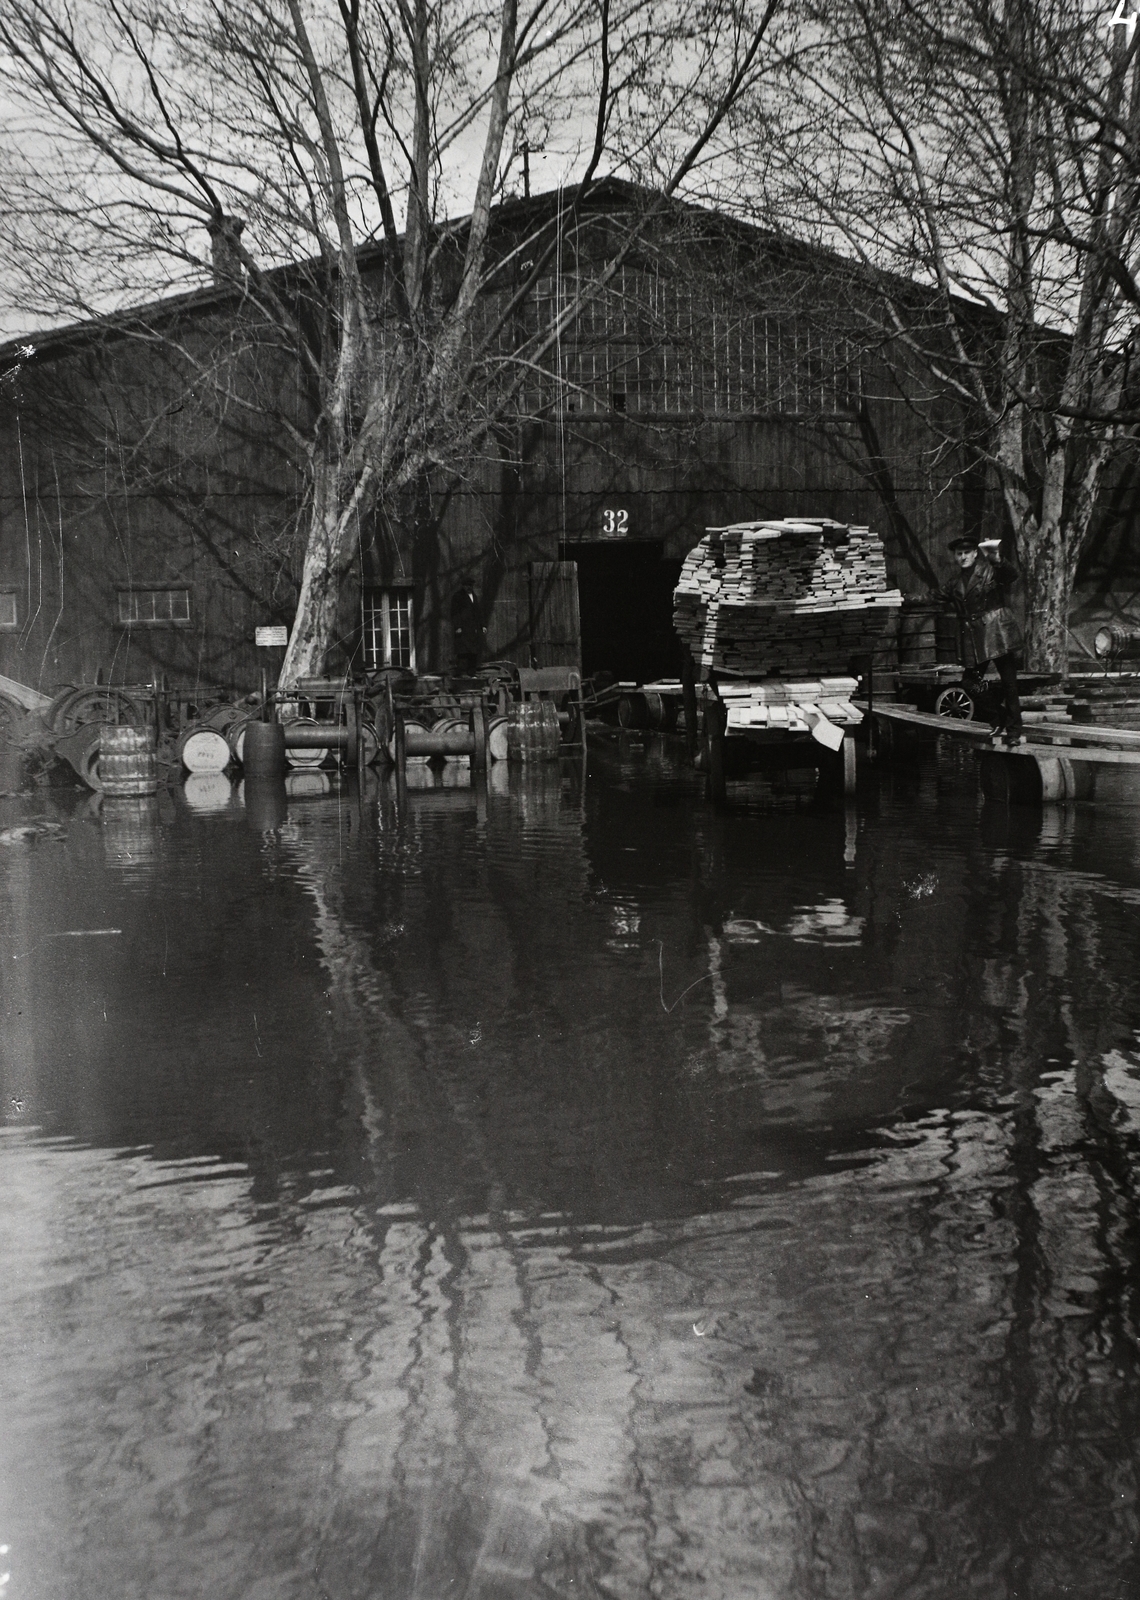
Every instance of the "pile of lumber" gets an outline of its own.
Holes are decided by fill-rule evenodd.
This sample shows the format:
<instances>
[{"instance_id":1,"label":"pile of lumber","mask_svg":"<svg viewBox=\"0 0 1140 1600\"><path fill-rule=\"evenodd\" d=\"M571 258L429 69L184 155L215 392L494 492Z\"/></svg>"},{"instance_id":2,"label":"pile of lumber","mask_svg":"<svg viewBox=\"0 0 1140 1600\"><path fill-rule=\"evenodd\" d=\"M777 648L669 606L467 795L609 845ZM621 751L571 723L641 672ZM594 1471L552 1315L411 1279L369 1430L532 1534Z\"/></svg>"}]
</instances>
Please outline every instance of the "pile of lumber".
<instances>
[{"instance_id":1,"label":"pile of lumber","mask_svg":"<svg viewBox=\"0 0 1140 1600\"><path fill-rule=\"evenodd\" d=\"M858 689L858 680L848 675L795 681L782 680L765 683L725 683L720 686L720 694L727 712L727 731L731 733L751 730L810 732L813 713L820 713L830 721L841 726L856 726L862 719L862 713L849 699Z\"/></svg>"},{"instance_id":2,"label":"pile of lumber","mask_svg":"<svg viewBox=\"0 0 1140 1600\"><path fill-rule=\"evenodd\" d=\"M743 676L778 674L808 677L821 671L843 672L852 656L867 652L896 621L902 593L888 586L882 541L866 527L855 527L826 519L789 519L748 522L709 530L685 561L674 597L674 626L698 665Z\"/></svg>"}]
</instances>

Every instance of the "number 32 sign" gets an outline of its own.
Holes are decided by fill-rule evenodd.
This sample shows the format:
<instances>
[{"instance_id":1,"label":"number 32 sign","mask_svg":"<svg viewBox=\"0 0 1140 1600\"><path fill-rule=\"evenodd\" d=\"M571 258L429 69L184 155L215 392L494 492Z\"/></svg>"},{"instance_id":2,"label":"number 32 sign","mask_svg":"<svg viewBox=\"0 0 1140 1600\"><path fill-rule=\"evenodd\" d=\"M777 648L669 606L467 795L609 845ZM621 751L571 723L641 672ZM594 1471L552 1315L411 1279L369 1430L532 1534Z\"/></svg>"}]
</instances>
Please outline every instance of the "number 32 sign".
<instances>
[{"instance_id":1,"label":"number 32 sign","mask_svg":"<svg viewBox=\"0 0 1140 1600\"><path fill-rule=\"evenodd\" d=\"M625 509L604 509L603 514L603 537L624 537L628 535L628 520L629 512Z\"/></svg>"}]
</instances>

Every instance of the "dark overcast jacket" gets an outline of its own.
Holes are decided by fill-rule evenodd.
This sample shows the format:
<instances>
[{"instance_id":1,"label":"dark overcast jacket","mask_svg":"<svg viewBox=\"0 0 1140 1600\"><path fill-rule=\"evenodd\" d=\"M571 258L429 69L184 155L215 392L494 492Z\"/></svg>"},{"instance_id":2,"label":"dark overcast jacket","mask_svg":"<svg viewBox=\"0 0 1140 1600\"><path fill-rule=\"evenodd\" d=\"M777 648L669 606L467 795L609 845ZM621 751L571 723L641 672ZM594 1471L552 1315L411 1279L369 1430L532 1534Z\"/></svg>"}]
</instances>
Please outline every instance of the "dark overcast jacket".
<instances>
[{"instance_id":1,"label":"dark overcast jacket","mask_svg":"<svg viewBox=\"0 0 1140 1600\"><path fill-rule=\"evenodd\" d=\"M1024 634L1008 604L1008 590L1020 577L1016 567L1002 559L992 560L980 551L974 564L936 592L937 598L953 607L964 621L976 664L1021 650Z\"/></svg>"}]
</instances>

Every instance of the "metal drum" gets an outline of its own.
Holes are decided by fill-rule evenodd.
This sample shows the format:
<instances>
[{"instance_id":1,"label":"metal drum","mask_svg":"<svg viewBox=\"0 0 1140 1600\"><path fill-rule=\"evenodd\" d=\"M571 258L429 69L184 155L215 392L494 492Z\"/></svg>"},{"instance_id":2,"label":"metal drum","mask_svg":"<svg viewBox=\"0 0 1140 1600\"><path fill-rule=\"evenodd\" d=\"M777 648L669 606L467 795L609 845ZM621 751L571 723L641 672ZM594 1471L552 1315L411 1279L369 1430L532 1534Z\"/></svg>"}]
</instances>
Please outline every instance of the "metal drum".
<instances>
[{"instance_id":1,"label":"metal drum","mask_svg":"<svg viewBox=\"0 0 1140 1600\"><path fill-rule=\"evenodd\" d=\"M244 756L243 766L246 779L280 779L285 772L286 764L285 731L281 724L252 721L246 725L243 750Z\"/></svg>"},{"instance_id":2,"label":"metal drum","mask_svg":"<svg viewBox=\"0 0 1140 1600\"><path fill-rule=\"evenodd\" d=\"M1112 623L1098 630L1094 638L1094 652L1099 659L1129 660L1140 658L1140 628L1117 623Z\"/></svg>"},{"instance_id":3,"label":"metal drum","mask_svg":"<svg viewBox=\"0 0 1140 1600\"><path fill-rule=\"evenodd\" d=\"M191 773L222 773L232 760L232 752L224 735L216 729L198 726L184 733L178 741L177 753L184 767Z\"/></svg>"}]
</instances>

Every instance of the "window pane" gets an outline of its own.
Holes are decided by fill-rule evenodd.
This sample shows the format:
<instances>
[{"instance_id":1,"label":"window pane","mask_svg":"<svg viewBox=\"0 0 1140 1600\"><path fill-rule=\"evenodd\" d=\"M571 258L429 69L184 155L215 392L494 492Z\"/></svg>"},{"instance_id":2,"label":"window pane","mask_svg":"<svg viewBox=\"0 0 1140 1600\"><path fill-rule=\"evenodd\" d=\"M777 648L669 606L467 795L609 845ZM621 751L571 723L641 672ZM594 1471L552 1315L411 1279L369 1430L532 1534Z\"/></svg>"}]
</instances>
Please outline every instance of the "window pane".
<instances>
[{"instance_id":1,"label":"window pane","mask_svg":"<svg viewBox=\"0 0 1140 1600\"><path fill-rule=\"evenodd\" d=\"M375 591L365 591L362 597L362 642L363 658L366 669L373 670L384 664L383 655L383 611L382 596Z\"/></svg>"},{"instance_id":2,"label":"window pane","mask_svg":"<svg viewBox=\"0 0 1140 1600\"><path fill-rule=\"evenodd\" d=\"M188 622L190 618L190 597L188 589L138 589L118 591L118 620L124 624L147 624L177 622Z\"/></svg>"},{"instance_id":3,"label":"window pane","mask_svg":"<svg viewBox=\"0 0 1140 1600\"><path fill-rule=\"evenodd\" d=\"M17 624L17 618L16 595L14 591L0 592L0 628L14 628Z\"/></svg>"},{"instance_id":4,"label":"window pane","mask_svg":"<svg viewBox=\"0 0 1140 1600\"><path fill-rule=\"evenodd\" d=\"M389 640L389 665L410 668L414 662L414 651L412 621L412 595L408 592L389 591L387 595Z\"/></svg>"}]
</instances>

